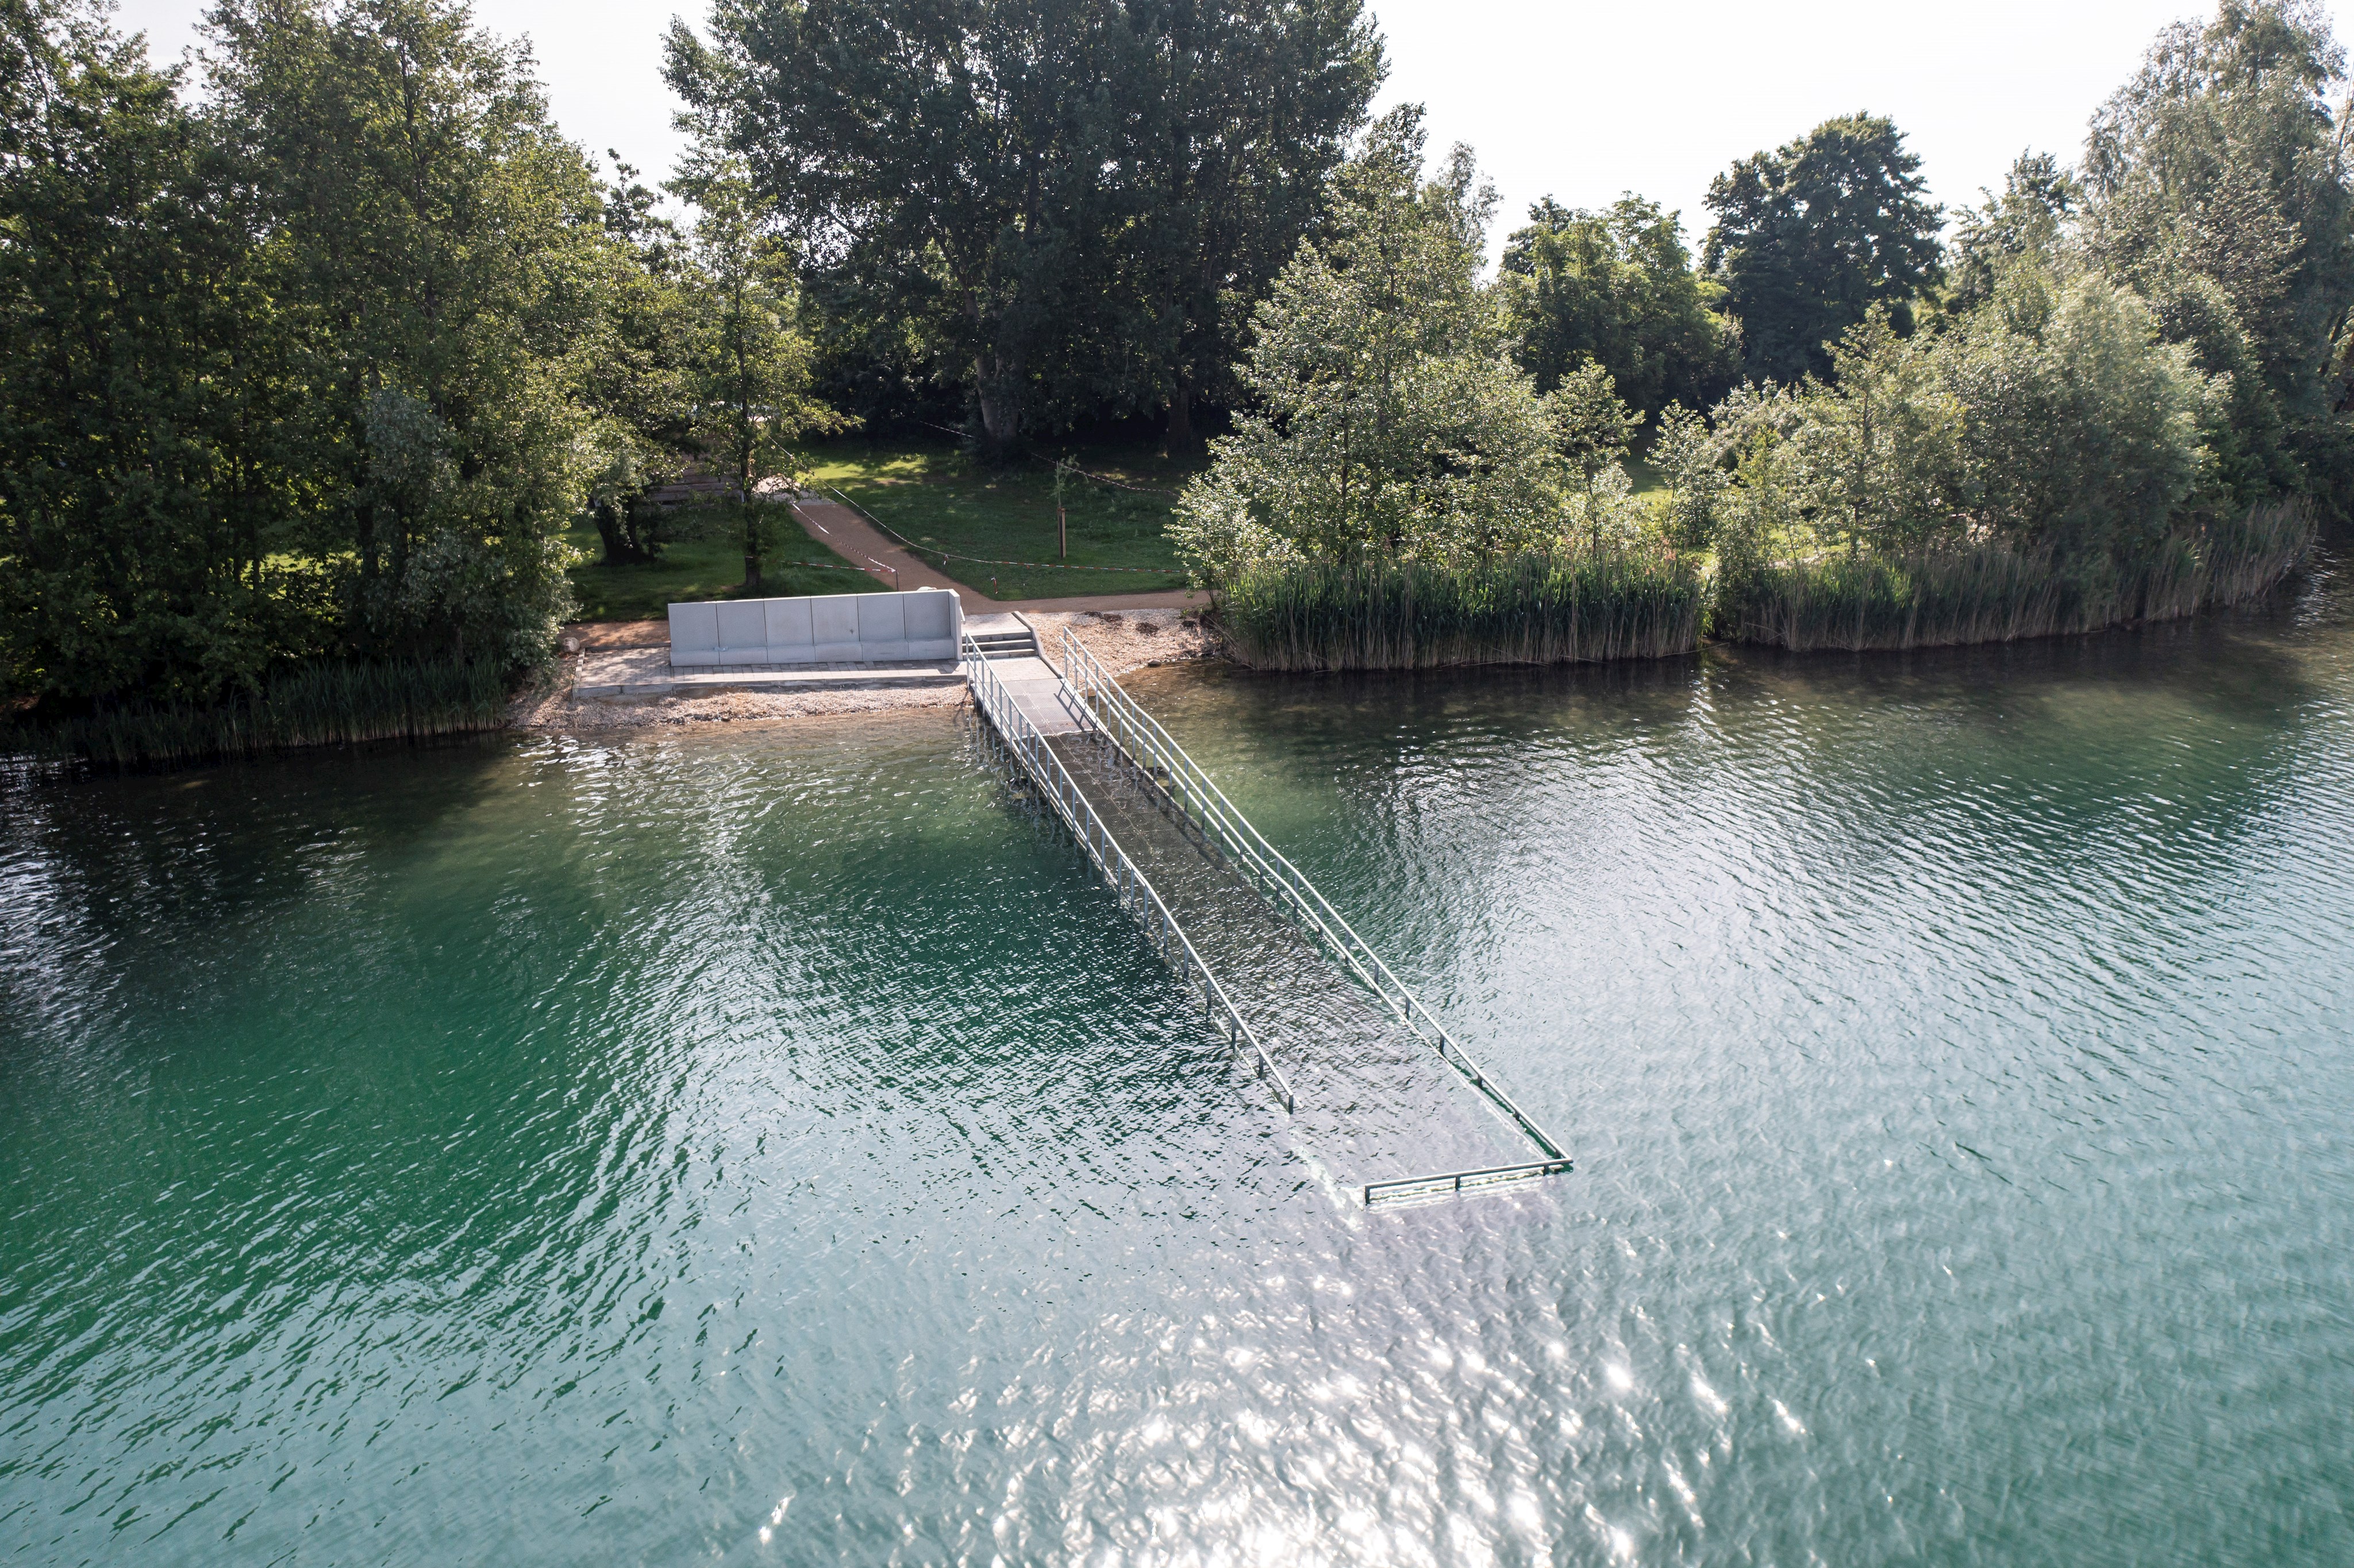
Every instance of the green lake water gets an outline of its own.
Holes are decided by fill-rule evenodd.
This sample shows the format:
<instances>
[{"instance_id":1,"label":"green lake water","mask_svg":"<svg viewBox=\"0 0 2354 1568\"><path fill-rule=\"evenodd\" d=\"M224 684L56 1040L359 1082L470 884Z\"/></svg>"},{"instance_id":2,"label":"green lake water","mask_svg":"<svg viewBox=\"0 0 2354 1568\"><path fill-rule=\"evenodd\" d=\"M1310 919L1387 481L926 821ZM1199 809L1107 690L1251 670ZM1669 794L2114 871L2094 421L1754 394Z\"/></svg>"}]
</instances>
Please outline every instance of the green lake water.
<instances>
[{"instance_id":1,"label":"green lake water","mask_svg":"<svg viewBox=\"0 0 2354 1568\"><path fill-rule=\"evenodd\" d=\"M2087 640L1904 656L1785 658L1744 652L1638 667L1315 679L1172 668L1130 684L1579 1161L1535 1192L1367 1213L1316 1179L1319 1150L1220 1044L1079 855L1022 808L966 719L940 713L620 740L526 739L133 779L0 782L0 1561L47 1563L2312 1563L2354 1562L2354 591L2326 573L2274 610Z\"/></svg>"}]
</instances>

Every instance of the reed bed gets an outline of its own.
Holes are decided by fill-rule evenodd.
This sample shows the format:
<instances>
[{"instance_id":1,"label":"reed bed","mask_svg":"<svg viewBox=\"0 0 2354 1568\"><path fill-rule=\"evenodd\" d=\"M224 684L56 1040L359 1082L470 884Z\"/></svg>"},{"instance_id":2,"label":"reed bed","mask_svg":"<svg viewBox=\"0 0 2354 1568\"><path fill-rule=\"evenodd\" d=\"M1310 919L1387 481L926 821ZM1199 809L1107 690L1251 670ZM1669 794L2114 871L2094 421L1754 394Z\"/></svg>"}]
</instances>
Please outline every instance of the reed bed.
<instances>
[{"instance_id":1,"label":"reed bed","mask_svg":"<svg viewBox=\"0 0 2354 1568\"><path fill-rule=\"evenodd\" d=\"M1241 569L1225 586L1221 611L1227 651L1237 662L1256 668L1286 671L1402 669L1492 663L1541 663L1654 658L1687 652L1696 647L1708 599L1705 581L1691 564L1658 549L1530 555L1446 560L1357 560L1341 563L1267 563Z\"/></svg>"},{"instance_id":2,"label":"reed bed","mask_svg":"<svg viewBox=\"0 0 2354 1568\"><path fill-rule=\"evenodd\" d=\"M101 768L125 769L163 768L312 747L420 739L503 727L514 683L498 662L404 662L319 664L299 667L270 682L260 696L241 696L218 705L135 704L0 732L0 752L52 759L81 758Z\"/></svg>"},{"instance_id":3,"label":"reed bed","mask_svg":"<svg viewBox=\"0 0 2354 1568\"><path fill-rule=\"evenodd\" d=\"M2020 551L1998 543L1897 556L1841 555L1760 567L1721 588L1713 629L1720 637L1798 650L1870 651L1993 642L2097 630L2137 621L2180 618L2207 607L2247 603L2273 588L2305 557L2316 535L2309 509L2285 503L2169 539L2140 561L2064 561L2045 551Z\"/></svg>"}]
</instances>

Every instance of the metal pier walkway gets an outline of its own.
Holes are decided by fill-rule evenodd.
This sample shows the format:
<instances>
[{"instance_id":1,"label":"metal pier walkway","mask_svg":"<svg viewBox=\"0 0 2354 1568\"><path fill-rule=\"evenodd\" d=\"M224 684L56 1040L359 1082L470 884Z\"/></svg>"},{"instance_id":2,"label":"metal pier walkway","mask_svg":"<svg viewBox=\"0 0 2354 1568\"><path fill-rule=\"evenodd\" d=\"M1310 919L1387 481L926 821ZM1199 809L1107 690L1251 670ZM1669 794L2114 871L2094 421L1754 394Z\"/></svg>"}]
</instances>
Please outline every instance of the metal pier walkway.
<instances>
[{"instance_id":1,"label":"metal pier walkway","mask_svg":"<svg viewBox=\"0 0 2354 1568\"><path fill-rule=\"evenodd\" d=\"M983 631L986 641L966 641L964 664L977 706L1023 771L1223 1033L1295 1119L1308 1146L1345 1164L1366 1204L1525 1181L1572 1169L1563 1147L1473 1061L1303 874L1265 840L1191 758L1066 630L1059 673L1036 650Z\"/></svg>"}]
</instances>

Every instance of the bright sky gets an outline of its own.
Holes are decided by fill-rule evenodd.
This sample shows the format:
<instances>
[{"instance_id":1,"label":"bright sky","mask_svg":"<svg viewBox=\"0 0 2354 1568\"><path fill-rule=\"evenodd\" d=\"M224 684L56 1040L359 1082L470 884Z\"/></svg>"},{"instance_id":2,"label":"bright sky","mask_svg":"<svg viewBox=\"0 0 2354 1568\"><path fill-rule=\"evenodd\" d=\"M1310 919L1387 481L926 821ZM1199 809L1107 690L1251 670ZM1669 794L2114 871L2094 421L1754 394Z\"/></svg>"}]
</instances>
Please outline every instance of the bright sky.
<instances>
[{"instance_id":1,"label":"bright sky","mask_svg":"<svg viewBox=\"0 0 2354 1568\"><path fill-rule=\"evenodd\" d=\"M1832 115L1863 110L1893 116L1923 162L1933 195L1950 207L1973 202L2026 147L2076 157L2088 115L2131 72L2150 38L2169 20L2212 14L2195 0L1978 0L1967 8L1875 0L1668 0L1642 5L1568 0L1386 0L1376 5L1393 68L1383 104L1417 100L1426 104L1434 144L1468 141L1501 193L1498 238L1548 193L1569 206L1602 206L1630 188L1681 212L1694 245L1707 224L1702 199L1710 178L1737 157L1784 142ZM475 0L483 25L532 38L556 114L566 132L600 157L610 146L655 177L667 175L681 147L659 71L661 37L674 9L657 0ZM205 0L120 0L123 25L146 30L157 56L171 58L192 40ZM2342 36L2353 0L2330 0Z\"/></svg>"}]
</instances>

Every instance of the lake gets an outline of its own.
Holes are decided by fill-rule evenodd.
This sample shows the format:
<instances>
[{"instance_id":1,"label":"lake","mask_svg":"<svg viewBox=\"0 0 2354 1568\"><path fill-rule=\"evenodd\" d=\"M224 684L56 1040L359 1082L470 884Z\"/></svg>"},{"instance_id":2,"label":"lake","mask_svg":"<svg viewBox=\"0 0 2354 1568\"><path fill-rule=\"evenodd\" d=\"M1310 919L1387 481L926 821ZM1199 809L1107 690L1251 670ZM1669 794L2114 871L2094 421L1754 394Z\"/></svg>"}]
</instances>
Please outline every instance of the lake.
<instances>
[{"instance_id":1,"label":"lake","mask_svg":"<svg viewBox=\"0 0 2354 1568\"><path fill-rule=\"evenodd\" d=\"M2268 611L2007 649L1799 658L1739 650L1636 667L1311 678L1175 666L1129 685L1578 1160L1575 1172L1514 1193L1367 1213L1311 1174L1321 1157L1220 1042L1076 852L1022 806L966 717L934 712L605 741L538 737L122 779L16 778L0 789L0 1552L27 1563L2332 1563L2354 1555L2354 593L2328 567Z\"/></svg>"}]
</instances>

